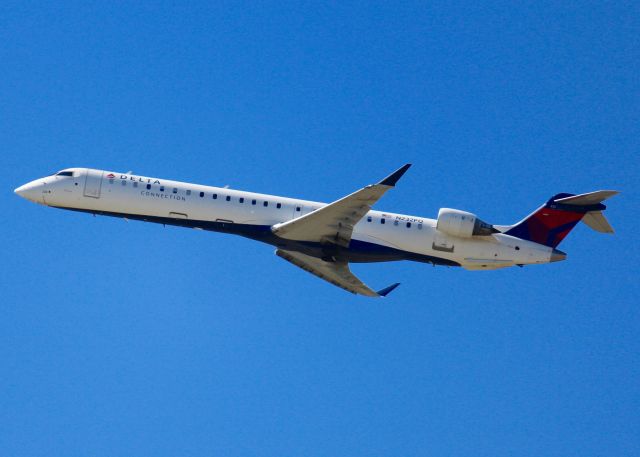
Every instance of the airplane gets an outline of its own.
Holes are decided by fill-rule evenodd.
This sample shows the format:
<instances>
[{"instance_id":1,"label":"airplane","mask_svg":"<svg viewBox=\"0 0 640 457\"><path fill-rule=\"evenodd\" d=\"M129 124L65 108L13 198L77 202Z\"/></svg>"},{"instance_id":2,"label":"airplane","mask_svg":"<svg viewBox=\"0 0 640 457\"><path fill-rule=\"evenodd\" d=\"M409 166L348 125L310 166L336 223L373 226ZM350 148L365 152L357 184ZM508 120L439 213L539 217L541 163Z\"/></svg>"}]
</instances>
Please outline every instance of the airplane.
<instances>
[{"instance_id":1,"label":"airplane","mask_svg":"<svg viewBox=\"0 0 640 457\"><path fill-rule=\"evenodd\" d=\"M331 203L325 203L140 176L133 174L86 168L68 168L18 187L14 192L27 200L50 207L101 215L239 235L275 246L275 255L334 285L352 293L370 297L384 297L397 287L399 282L377 291L367 286L350 271L349 263L381 262L407 260L446 266L458 266L470 270L493 270L507 267L549 263L565 260L567 255L556 248L580 220L598 232L613 233L613 229L602 213L607 207L601 202L619 193L612 190L602 190L578 195L563 193L555 195L524 219L514 225L493 225L485 222L472 213L455 209L441 208L436 219L372 210L372 206L389 190L394 187L412 164L406 164L376 184L368 185Z\"/></svg>"}]
</instances>

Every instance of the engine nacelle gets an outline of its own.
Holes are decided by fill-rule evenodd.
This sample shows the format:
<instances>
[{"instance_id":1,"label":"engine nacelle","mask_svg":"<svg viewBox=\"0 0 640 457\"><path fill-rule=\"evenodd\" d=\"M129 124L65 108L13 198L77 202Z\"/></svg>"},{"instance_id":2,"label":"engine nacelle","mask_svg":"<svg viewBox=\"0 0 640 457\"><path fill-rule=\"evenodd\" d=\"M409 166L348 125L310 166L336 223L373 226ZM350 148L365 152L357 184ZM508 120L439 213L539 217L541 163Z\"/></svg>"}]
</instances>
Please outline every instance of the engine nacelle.
<instances>
[{"instance_id":1,"label":"engine nacelle","mask_svg":"<svg viewBox=\"0 0 640 457\"><path fill-rule=\"evenodd\" d=\"M438 215L436 229L449 235L464 238L469 238L473 236L486 236L499 232L497 229L481 220L475 215L471 213L459 210L447 208L440 208Z\"/></svg>"}]
</instances>

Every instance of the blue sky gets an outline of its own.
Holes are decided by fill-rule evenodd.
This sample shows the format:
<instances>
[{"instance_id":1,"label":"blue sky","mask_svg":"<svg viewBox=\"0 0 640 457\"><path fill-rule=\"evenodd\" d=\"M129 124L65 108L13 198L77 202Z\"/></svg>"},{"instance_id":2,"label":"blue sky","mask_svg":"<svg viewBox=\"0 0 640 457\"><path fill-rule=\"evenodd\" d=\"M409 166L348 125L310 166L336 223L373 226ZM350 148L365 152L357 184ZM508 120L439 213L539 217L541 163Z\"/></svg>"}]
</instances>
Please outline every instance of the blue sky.
<instances>
[{"instance_id":1,"label":"blue sky","mask_svg":"<svg viewBox=\"0 0 640 457\"><path fill-rule=\"evenodd\" d=\"M538 455L561 456L639 455L640 451L640 371L638 259L640 12L637 3L469 3L165 2L5 2L0 8L0 138L4 190L0 195L3 262L0 267L0 449L5 456L223 455L228 456ZM615 188L623 193L610 201L607 214L618 233L607 237L580 225L561 245L569 260L544 266L476 273L406 262L354 266L354 271L375 289L399 280L403 285L384 301L353 297L276 258L271 247L235 237L72 213L36 206L13 195L16 186L68 166L87 166L329 202L379 179L408 161L415 165L376 208L433 218L441 206L471 210L490 223L514 223L555 193Z\"/></svg>"}]
</instances>

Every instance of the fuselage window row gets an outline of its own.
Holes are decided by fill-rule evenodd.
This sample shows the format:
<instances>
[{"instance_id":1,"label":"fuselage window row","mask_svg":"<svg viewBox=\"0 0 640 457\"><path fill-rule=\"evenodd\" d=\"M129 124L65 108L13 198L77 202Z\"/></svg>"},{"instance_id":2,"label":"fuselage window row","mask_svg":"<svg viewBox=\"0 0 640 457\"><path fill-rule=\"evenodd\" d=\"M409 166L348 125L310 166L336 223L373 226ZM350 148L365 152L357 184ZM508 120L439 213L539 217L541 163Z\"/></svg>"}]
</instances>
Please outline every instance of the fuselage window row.
<instances>
[{"instance_id":1,"label":"fuselage window row","mask_svg":"<svg viewBox=\"0 0 640 457\"><path fill-rule=\"evenodd\" d=\"M184 191L187 196L191 196L192 192L191 188ZM171 189L173 194L177 194L179 191L179 189L175 187ZM266 200L262 202L264 207L268 207L270 202ZM277 209L281 209L283 204L279 202L275 204ZM152 184L146 184L146 190L152 190ZM239 203L244 203L245 197L239 197ZM123 186L127 186L127 181L122 179L121 184ZM165 192L165 187L160 185L159 190L161 192ZM133 187L136 188L139 186L138 182L133 181ZM218 198L218 194L215 193L211 195L214 200ZM199 195L201 198L205 197L205 192L199 192ZM253 205L257 205L257 200L252 199L251 204ZM296 211L301 213L301 207L296 205ZM114 184L115 180L113 179L108 179L109 184ZM227 201L231 201L231 196L226 196L225 199Z\"/></svg>"},{"instance_id":2,"label":"fuselage window row","mask_svg":"<svg viewBox=\"0 0 640 457\"><path fill-rule=\"evenodd\" d=\"M380 218L380 224L384 225L386 223L386 219L384 218ZM373 221L373 217L371 216L367 216L367 222L369 222L369 223ZM417 227L421 231L423 227L423 224L418 222ZM410 228L412 227L412 223L410 222L406 222L406 228ZM399 225L399 221L395 220L397 221L394 221L394 226L398 226Z\"/></svg>"}]
</instances>

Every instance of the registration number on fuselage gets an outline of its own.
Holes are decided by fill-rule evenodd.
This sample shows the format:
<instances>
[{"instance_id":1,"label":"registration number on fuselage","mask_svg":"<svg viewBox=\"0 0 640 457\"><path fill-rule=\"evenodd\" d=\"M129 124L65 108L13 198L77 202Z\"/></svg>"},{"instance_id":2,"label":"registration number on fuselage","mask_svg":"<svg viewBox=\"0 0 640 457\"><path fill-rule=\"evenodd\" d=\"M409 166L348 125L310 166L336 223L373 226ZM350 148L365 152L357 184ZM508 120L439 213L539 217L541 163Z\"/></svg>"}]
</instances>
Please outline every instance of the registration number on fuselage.
<instances>
[{"instance_id":1,"label":"registration number on fuselage","mask_svg":"<svg viewBox=\"0 0 640 457\"><path fill-rule=\"evenodd\" d=\"M399 221L417 223L423 224L423 219L419 218L404 216L396 215L394 216L382 213L382 217L392 219Z\"/></svg>"}]
</instances>

